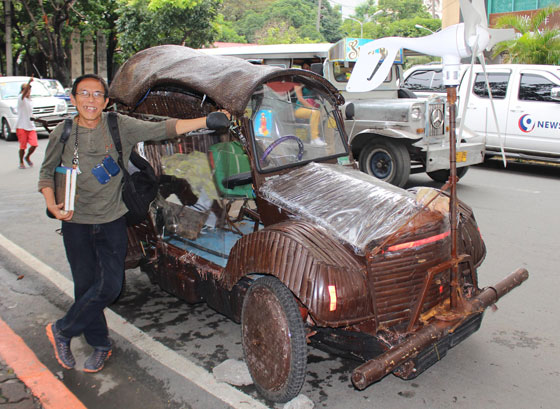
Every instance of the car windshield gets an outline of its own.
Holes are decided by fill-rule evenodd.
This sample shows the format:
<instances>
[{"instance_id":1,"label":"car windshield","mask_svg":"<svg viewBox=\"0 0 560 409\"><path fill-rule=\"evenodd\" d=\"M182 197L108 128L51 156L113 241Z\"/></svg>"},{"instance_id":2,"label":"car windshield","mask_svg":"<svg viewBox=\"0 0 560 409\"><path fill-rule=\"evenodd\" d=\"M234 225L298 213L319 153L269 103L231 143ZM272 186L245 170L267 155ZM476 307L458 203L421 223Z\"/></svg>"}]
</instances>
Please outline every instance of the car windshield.
<instances>
[{"instance_id":1,"label":"car windshield","mask_svg":"<svg viewBox=\"0 0 560 409\"><path fill-rule=\"evenodd\" d=\"M16 99L19 95L21 91L21 86L29 81L24 80L18 81L0 82L0 95L2 99ZM33 81L31 84L31 97L46 97L51 96L50 92L46 88L41 82L37 81Z\"/></svg>"},{"instance_id":2,"label":"car windshield","mask_svg":"<svg viewBox=\"0 0 560 409\"><path fill-rule=\"evenodd\" d=\"M258 155L258 167L263 171L270 171L280 168L298 165L311 161L348 155L347 148L333 113L334 109L330 103L319 91L299 82L294 82L291 77L268 82L253 95L247 113L252 119L255 149Z\"/></svg>"}]
</instances>

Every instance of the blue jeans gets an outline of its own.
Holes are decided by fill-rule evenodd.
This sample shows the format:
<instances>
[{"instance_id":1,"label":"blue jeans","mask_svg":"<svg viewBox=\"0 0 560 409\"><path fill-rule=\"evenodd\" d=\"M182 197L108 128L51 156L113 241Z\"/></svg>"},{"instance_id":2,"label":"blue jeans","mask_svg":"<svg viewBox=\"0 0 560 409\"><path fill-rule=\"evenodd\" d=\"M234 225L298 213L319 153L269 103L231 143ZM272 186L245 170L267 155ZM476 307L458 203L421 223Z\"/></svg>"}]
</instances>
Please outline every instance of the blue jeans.
<instances>
[{"instance_id":1,"label":"blue jeans","mask_svg":"<svg viewBox=\"0 0 560 409\"><path fill-rule=\"evenodd\" d=\"M122 288L124 273L124 265L127 248L127 231L125 218L122 217L112 222L92 225L62 222L63 241L73 277L75 302L64 317L56 322L56 326L63 336L70 338L84 334L86 340L91 346L101 349L110 348L111 343L108 337L108 329L103 310L118 297Z\"/></svg>"}]
</instances>

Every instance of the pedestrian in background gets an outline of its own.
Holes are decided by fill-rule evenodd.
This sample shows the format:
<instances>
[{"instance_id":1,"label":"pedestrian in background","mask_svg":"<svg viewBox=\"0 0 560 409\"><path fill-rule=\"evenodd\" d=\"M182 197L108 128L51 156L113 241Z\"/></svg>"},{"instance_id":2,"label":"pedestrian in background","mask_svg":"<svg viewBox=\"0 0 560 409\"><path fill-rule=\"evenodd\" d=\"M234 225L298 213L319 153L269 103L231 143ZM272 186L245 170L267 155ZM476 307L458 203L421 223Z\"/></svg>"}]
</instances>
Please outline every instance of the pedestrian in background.
<instances>
[{"instance_id":1,"label":"pedestrian in background","mask_svg":"<svg viewBox=\"0 0 560 409\"><path fill-rule=\"evenodd\" d=\"M59 124L50 135L39 177L38 189L43 194L48 209L56 218L62 221L63 240L74 283L74 302L64 317L46 326L47 335L54 348L55 356L63 368L71 369L76 365L70 346L71 339L83 334L87 343L93 347L93 352L84 365L84 372L99 372L112 353L113 345L109 337L104 309L117 298L121 291L124 275L124 267L127 248L127 229L125 215L128 210L122 199L122 173L117 163L118 153L113 143L108 125L107 114L103 112L109 101L107 84L100 76L87 74L76 79L71 90L71 102L76 106L78 113L74 118L67 149L60 142L64 124ZM160 122L149 122L118 114L118 125L122 146L123 162L128 163L131 151L138 142L149 140L165 140L204 127L211 127L212 119L207 125L207 118L218 119L217 128L229 125L229 119L223 113L212 113L207 117L184 120L170 119ZM62 210L63 203L55 203L53 174L59 165L78 169L75 210L67 212Z\"/></svg>"},{"instance_id":2,"label":"pedestrian in background","mask_svg":"<svg viewBox=\"0 0 560 409\"><path fill-rule=\"evenodd\" d=\"M33 108L31 98L31 83L33 80L32 76L28 83L22 84L20 94L17 103L17 110L18 114L16 126L16 134L20 145L19 154L19 169L25 169L24 159L28 166L32 167L33 163L31 160L31 156L37 147L38 143L36 128L33 121L31 121L32 111ZM26 156L25 151L29 143L29 149Z\"/></svg>"}]
</instances>

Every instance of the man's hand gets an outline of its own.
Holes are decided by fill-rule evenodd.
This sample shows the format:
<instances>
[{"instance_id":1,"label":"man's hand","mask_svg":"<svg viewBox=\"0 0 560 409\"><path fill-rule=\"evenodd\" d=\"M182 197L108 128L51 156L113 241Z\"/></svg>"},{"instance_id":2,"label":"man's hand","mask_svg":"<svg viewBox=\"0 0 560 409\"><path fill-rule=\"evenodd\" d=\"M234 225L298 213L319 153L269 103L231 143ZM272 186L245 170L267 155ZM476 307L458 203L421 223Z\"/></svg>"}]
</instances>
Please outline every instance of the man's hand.
<instances>
[{"instance_id":1,"label":"man's hand","mask_svg":"<svg viewBox=\"0 0 560 409\"><path fill-rule=\"evenodd\" d=\"M56 205L48 206L48 209L52 215L54 215L58 220L67 221L71 220L71 219L73 215L73 211L66 211L62 209L64 205L65 204L61 203Z\"/></svg>"}]
</instances>

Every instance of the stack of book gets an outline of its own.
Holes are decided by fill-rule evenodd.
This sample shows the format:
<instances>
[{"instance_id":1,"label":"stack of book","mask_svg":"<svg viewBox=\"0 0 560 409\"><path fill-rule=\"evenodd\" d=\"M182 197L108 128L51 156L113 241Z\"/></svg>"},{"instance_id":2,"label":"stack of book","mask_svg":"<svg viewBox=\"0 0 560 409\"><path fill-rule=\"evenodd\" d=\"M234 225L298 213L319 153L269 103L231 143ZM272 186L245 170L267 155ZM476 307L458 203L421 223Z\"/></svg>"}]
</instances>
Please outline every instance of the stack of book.
<instances>
[{"instance_id":1,"label":"stack of book","mask_svg":"<svg viewBox=\"0 0 560 409\"><path fill-rule=\"evenodd\" d=\"M64 203L63 211L73 211L75 202L76 194L77 169L60 166L55 169L55 198L57 204Z\"/></svg>"}]
</instances>

